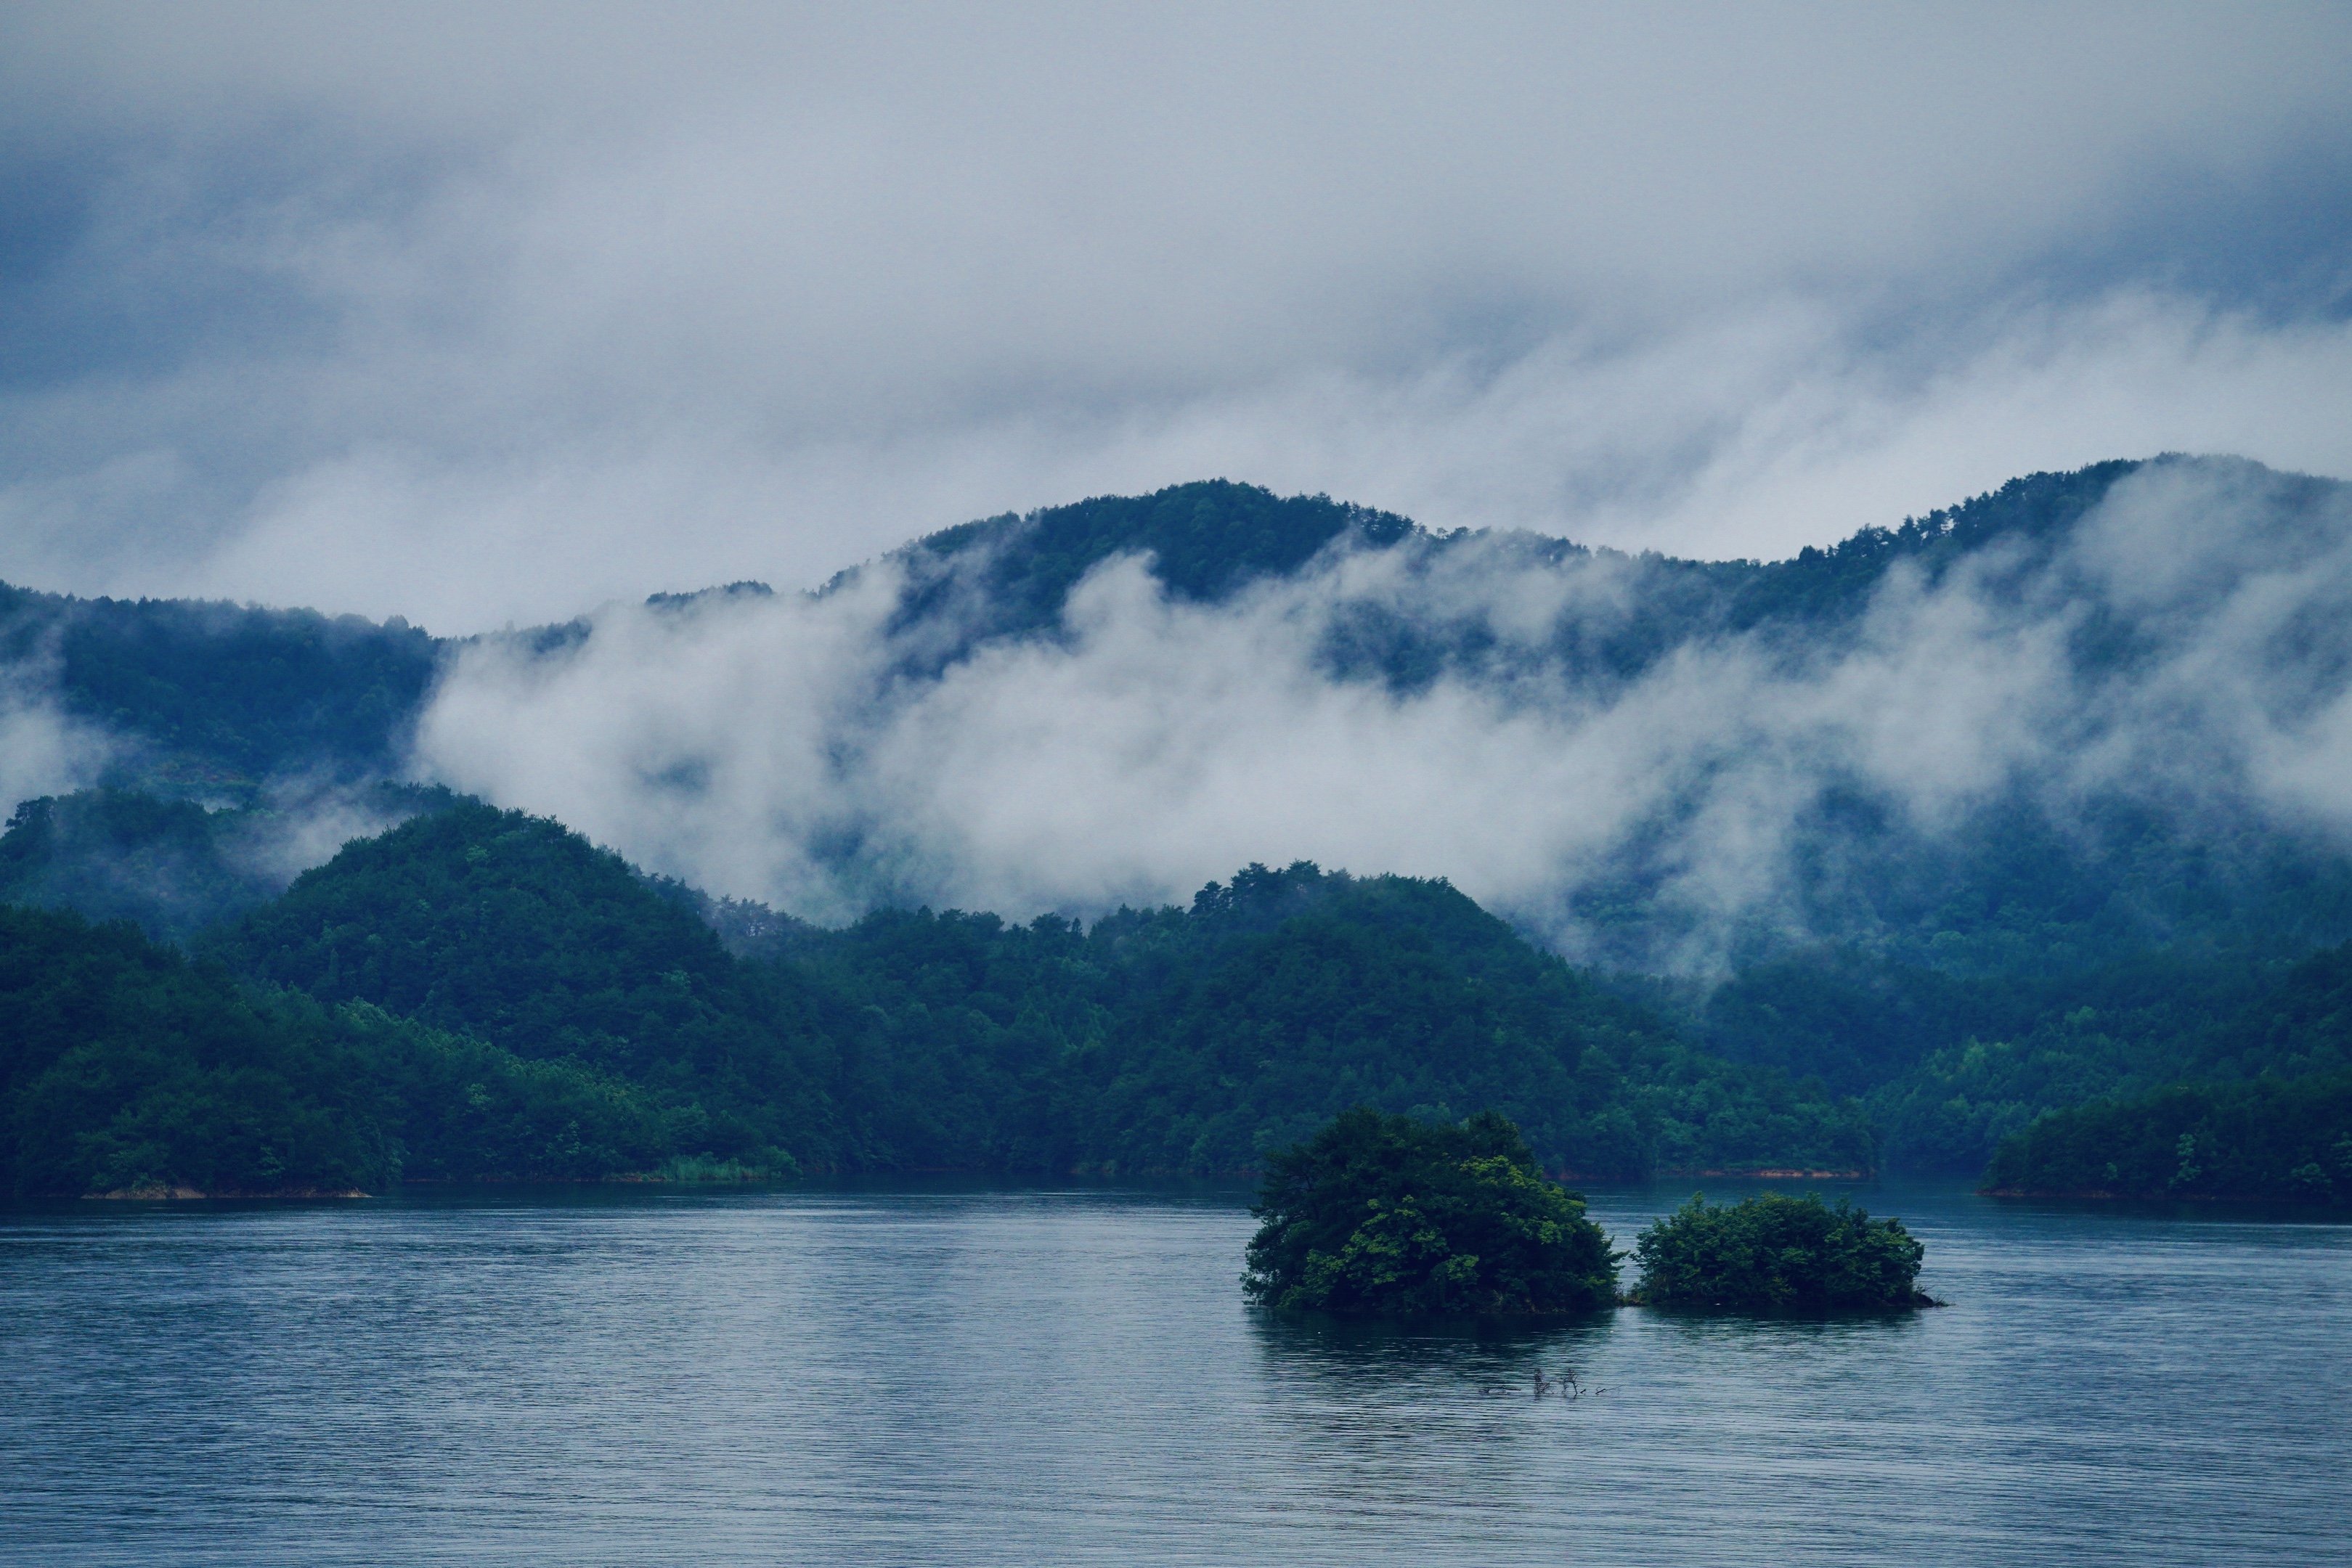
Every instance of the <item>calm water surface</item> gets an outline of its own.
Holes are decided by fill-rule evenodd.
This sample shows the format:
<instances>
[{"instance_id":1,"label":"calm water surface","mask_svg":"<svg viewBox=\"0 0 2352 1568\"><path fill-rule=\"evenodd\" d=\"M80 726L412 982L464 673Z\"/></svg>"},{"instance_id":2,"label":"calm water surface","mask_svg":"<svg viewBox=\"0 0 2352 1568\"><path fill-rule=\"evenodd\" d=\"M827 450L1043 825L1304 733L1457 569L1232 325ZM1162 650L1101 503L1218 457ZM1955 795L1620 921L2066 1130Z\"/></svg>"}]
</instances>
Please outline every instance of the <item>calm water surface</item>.
<instances>
[{"instance_id":1,"label":"calm water surface","mask_svg":"<svg viewBox=\"0 0 2352 1568\"><path fill-rule=\"evenodd\" d=\"M1633 1309L1535 1333L1374 1330L1283 1321L1243 1308L1234 1281L1250 1223L1241 1190L895 1184L740 1191L514 1191L325 1204L0 1208L0 1559L47 1563L2268 1563L2352 1561L2352 1228L2339 1224L1996 1204L1952 1188L1864 1193L1927 1241L1927 1286L1956 1305L1905 1317L1811 1322L1693 1319ZM1622 1244L1683 1189L1595 1193L1594 1210ZM1530 1398L1532 1371L1573 1365L1592 1397Z\"/></svg>"}]
</instances>

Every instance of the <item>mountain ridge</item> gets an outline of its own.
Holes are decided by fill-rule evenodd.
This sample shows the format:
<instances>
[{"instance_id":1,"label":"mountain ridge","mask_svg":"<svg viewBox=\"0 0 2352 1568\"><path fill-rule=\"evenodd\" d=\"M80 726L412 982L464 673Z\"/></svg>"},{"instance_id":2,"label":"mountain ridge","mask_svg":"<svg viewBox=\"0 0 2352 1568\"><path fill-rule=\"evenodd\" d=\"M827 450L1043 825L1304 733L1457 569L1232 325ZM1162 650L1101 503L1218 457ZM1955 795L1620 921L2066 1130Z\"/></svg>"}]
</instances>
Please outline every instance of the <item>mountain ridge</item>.
<instances>
[{"instance_id":1,"label":"mountain ridge","mask_svg":"<svg viewBox=\"0 0 2352 1568\"><path fill-rule=\"evenodd\" d=\"M1408 545L1438 555L1475 545L1520 550L1531 563L1578 556L1622 561L1638 570L1655 607L1594 644L1585 664L1625 674L1693 638L1749 632L1774 622L1848 619L1896 561L1922 564L1930 578L1999 538L2042 538L2073 524L2122 478L2157 465L2239 461L2168 456L2024 476L1965 501L1775 560L1700 560L1590 547L1549 536L1429 531L1402 516L1319 496L1279 497L1259 486L1216 479L975 520L911 540L810 591L836 595L881 567L909 574L890 629L899 632L934 615L954 620L919 662L933 676L992 640L1054 633L1073 589L1091 570L1118 555L1148 554L1155 580L1178 600L1214 603L1256 582L1294 573L1344 540L1375 551ZM396 772L420 709L455 651L500 640L551 653L589 634L593 616L508 632L438 638L406 622L196 600L82 598L0 583L0 662L27 695L53 701L66 716L108 731L117 753L95 781L180 799L257 802L284 777L324 772L352 783ZM1337 666L1412 685L1433 656L1391 624L1356 627L1357 647L1334 650ZM765 584L749 581L648 597L647 604L681 612L738 595L774 596ZM2285 487L2342 489L2341 481L2260 471Z\"/></svg>"}]
</instances>

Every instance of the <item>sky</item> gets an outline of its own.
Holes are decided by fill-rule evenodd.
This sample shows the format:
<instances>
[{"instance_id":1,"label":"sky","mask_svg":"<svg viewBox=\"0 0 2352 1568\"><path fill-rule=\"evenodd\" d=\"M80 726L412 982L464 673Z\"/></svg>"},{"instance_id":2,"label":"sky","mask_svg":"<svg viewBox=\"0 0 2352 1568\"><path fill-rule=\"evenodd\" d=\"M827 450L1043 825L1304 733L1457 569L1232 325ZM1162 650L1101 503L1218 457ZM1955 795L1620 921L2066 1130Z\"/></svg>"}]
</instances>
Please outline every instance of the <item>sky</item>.
<instances>
[{"instance_id":1,"label":"sky","mask_svg":"<svg viewBox=\"0 0 2352 1568\"><path fill-rule=\"evenodd\" d=\"M391 616L460 634L746 577L794 588L961 519L1220 476L1400 510L1432 528L1522 528L1630 549L1769 558L1956 501L2020 473L2167 451L2235 453L2287 469L2352 476L2352 5L1442 6L0 5L0 580L81 594L198 595Z\"/></svg>"}]
</instances>

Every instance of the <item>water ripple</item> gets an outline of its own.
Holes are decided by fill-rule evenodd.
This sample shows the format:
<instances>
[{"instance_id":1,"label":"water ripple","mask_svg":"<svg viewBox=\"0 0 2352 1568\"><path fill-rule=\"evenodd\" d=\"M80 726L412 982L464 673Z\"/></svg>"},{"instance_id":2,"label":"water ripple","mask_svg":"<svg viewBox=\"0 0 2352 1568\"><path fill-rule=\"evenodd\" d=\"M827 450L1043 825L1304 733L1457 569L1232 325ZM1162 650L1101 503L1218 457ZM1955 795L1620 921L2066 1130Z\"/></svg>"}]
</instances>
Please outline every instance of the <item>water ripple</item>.
<instances>
[{"instance_id":1,"label":"water ripple","mask_svg":"<svg viewBox=\"0 0 2352 1568\"><path fill-rule=\"evenodd\" d=\"M2352 1529L2342 1347L2352 1326L2352 1232L2342 1227L2000 1206L1948 1189L1891 1194L1930 1249L1930 1287L1956 1306L1897 1318L1767 1322L1629 1311L1527 1331L1465 1323L1410 1331L1288 1320L1243 1308L1234 1281L1250 1223L1236 1192L1004 1189L935 1182L731 1193L448 1194L366 1204L14 1208L0 1222L0 1559L48 1563L2231 1563L2340 1559ZM1680 1192L1596 1194L1596 1211L1622 1241ZM1582 1398L1532 1398L1532 1371L1574 1367Z\"/></svg>"}]
</instances>

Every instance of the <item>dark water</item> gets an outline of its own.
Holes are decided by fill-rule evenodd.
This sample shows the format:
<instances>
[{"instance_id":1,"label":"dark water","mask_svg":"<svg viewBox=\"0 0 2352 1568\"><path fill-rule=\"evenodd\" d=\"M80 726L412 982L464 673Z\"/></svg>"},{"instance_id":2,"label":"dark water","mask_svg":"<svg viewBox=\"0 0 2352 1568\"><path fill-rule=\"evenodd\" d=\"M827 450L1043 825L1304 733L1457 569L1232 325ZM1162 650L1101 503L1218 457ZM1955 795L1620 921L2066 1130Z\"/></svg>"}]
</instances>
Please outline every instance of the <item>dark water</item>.
<instances>
[{"instance_id":1,"label":"dark water","mask_svg":"<svg viewBox=\"0 0 2352 1568\"><path fill-rule=\"evenodd\" d=\"M0 1558L60 1563L2230 1563L2352 1561L2352 1227L2260 1218L2007 1206L1934 1188L1864 1194L1927 1239L1929 1288L1958 1304L1909 1317L1829 1322L1695 1321L1635 1309L1538 1333L1390 1332L1281 1322L1242 1308L1234 1281L1249 1221L1236 1191L994 1188L940 1184L698 1194L602 1190L272 1206L76 1206L0 1211ZM1594 1195L1620 1244L1680 1190ZM1530 1398L1531 1370L1573 1364L1592 1397Z\"/></svg>"}]
</instances>

